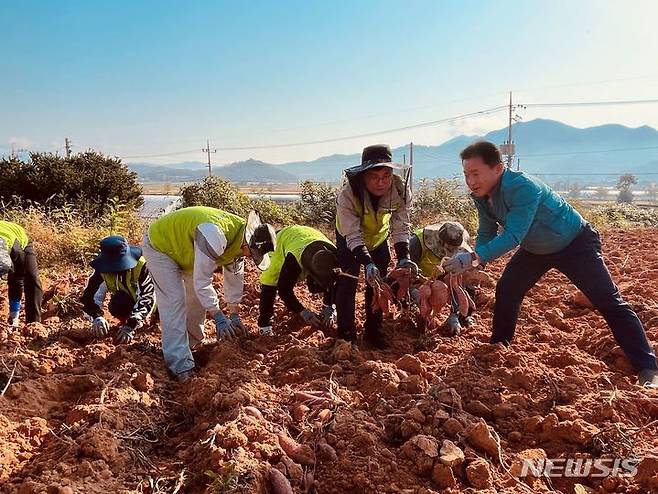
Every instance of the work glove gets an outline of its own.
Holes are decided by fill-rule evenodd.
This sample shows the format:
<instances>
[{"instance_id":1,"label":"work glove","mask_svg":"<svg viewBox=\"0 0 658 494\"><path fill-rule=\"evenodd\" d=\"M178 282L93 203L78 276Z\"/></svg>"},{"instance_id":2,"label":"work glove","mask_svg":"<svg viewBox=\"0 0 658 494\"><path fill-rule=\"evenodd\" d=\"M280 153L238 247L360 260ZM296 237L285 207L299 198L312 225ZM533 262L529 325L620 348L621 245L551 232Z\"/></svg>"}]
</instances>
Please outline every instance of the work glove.
<instances>
[{"instance_id":1,"label":"work glove","mask_svg":"<svg viewBox=\"0 0 658 494\"><path fill-rule=\"evenodd\" d=\"M320 317L323 329L329 329L336 323L336 319L337 315L334 305L324 305Z\"/></svg>"},{"instance_id":2,"label":"work glove","mask_svg":"<svg viewBox=\"0 0 658 494\"><path fill-rule=\"evenodd\" d=\"M232 313L230 316L230 320L236 334L242 337L247 336L248 332L241 320L238 313Z\"/></svg>"},{"instance_id":3,"label":"work glove","mask_svg":"<svg viewBox=\"0 0 658 494\"><path fill-rule=\"evenodd\" d=\"M273 334L272 326L267 326L263 327L259 327L259 331L261 335L266 336L272 336Z\"/></svg>"},{"instance_id":4,"label":"work glove","mask_svg":"<svg viewBox=\"0 0 658 494\"><path fill-rule=\"evenodd\" d=\"M19 312L10 312L7 320L7 324L11 327L18 327L19 325Z\"/></svg>"},{"instance_id":5,"label":"work glove","mask_svg":"<svg viewBox=\"0 0 658 494\"><path fill-rule=\"evenodd\" d=\"M412 286L409 290L409 295L411 302L418 306L420 305L420 292L418 288Z\"/></svg>"},{"instance_id":6,"label":"work glove","mask_svg":"<svg viewBox=\"0 0 658 494\"><path fill-rule=\"evenodd\" d=\"M458 252L450 258L444 262L442 266L447 273L456 274L462 273L468 270L473 268L471 253L469 252Z\"/></svg>"},{"instance_id":7,"label":"work glove","mask_svg":"<svg viewBox=\"0 0 658 494\"><path fill-rule=\"evenodd\" d=\"M122 325L119 329L115 337L116 343L121 344L128 344L133 340L136 330L127 325Z\"/></svg>"},{"instance_id":8,"label":"work glove","mask_svg":"<svg viewBox=\"0 0 658 494\"><path fill-rule=\"evenodd\" d=\"M319 317L314 313L307 309L305 309L300 312L300 316L304 321L307 324L311 326L316 329L322 329L323 324Z\"/></svg>"},{"instance_id":9,"label":"work glove","mask_svg":"<svg viewBox=\"0 0 658 494\"><path fill-rule=\"evenodd\" d=\"M216 326L217 341L224 340L232 340L236 338L235 329L231 321L225 317L222 311L219 311L213 316Z\"/></svg>"},{"instance_id":10,"label":"work glove","mask_svg":"<svg viewBox=\"0 0 658 494\"><path fill-rule=\"evenodd\" d=\"M462 327L460 323L458 314L452 312L447 319L446 324L447 332L449 336L455 336L460 334Z\"/></svg>"},{"instance_id":11,"label":"work glove","mask_svg":"<svg viewBox=\"0 0 658 494\"><path fill-rule=\"evenodd\" d=\"M401 268L408 269L412 272L413 276L417 276L419 271L418 265L414 262L408 258L404 258L399 260L396 266L396 268Z\"/></svg>"},{"instance_id":12,"label":"work glove","mask_svg":"<svg viewBox=\"0 0 658 494\"><path fill-rule=\"evenodd\" d=\"M374 263L369 263L365 269L366 281L370 286L374 288L376 284L381 283L381 278L380 271Z\"/></svg>"},{"instance_id":13,"label":"work glove","mask_svg":"<svg viewBox=\"0 0 658 494\"><path fill-rule=\"evenodd\" d=\"M103 337L107 335L110 329L108 321L102 317L97 317L93 320L91 330L92 334L97 338Z\"/></svg>"}]
</instances>

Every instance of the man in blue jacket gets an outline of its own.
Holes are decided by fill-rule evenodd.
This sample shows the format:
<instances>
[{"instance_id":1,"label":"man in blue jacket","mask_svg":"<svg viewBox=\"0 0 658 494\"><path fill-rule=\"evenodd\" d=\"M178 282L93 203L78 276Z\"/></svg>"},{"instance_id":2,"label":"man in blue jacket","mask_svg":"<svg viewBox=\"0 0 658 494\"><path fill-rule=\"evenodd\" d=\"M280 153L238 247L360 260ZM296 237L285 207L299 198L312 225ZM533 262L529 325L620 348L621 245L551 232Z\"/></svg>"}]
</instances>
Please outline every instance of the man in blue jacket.
<instances>
[{"instance_id":1,"label":"man in blue jacket","mask_svg":"<svg viewBox=\"0 0 658 494\"><path fill-rule=\"evenodd\" d=\"M590 224L586 223L577 211L543 182L522 172L516 172L505 168L499 149L493 143L481 141L468 146L460 153L466 181L478 211L479 221L475 252L458 252L443 264L448 272L459 273L493 260L518 247L497 283L491 342L509 344L513 338L518 315L525 294L550 269L555 268L567 276L585 295L603 316L610 327L616 340L638 372L640 384L658 387L658 364L639 318L621 296L602 258L600 235Z\"/></svg>"}]
</instances>

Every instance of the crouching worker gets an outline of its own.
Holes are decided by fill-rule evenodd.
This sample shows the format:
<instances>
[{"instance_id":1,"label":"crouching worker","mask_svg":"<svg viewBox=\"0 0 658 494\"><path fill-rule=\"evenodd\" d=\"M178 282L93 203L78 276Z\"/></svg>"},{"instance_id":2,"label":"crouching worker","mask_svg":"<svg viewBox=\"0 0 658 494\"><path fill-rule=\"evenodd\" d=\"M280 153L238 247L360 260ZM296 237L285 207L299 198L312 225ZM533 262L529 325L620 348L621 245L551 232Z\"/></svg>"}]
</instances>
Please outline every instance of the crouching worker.
<instances>
[{"instance_id":1,"label":"crouching worker","mask_svg":"<svg viewBox=\"0 0 658 494\"><path fill-rule=\"evenodd\" d=\"M431 279L441 278L440 274L444 272L441 266L443 258L451 257L458 252L472 252L469 242L470 236L463 226L459 222L445 221L430 225L416 230L410 238L410 257L418 266L420 274ZM463 326L470 327L473 323L471 307L467 316L462 316L459 312L459 306L457 300L452 299L451 304L451 311L445 323L448 334L452 336L459 334ZM416 305L420 305L420 294L417 287L411 287L409 296Z\"/></svg>"},{"instance_id":2,"label":"crouching worker","mask_svg":"<svg viewBox=\"0 0 658 494\"><path fill-rule=\"evenodd\" d=\"M409 234L410 230L409 209L411 198L406 181L393 173L393 169L405 169L404 165L393 163L390 146L385 145L372 145L362 151L361 165L345 170L347 182L340 191L337 200L336 241L339 267L345 273L354 277L340 276L336 288L337 329L339 337L352 342L356 342L355 313L357 279L362 265L365 269L366 279L364 340L377 348L385 348L387 344L381 335L382 312L372 308L374 290L386 275L390 258L388 238L392 240L398 261L397 267L410 268L417 273L417 266L409 258Z\"/></svg>"},{"instance_id":3,"label":"crouching worker","mask_svg":"<svg viewBox=\"0 0 658 494\"><path fill-rule=\"evenodd\" d=\"M606 320L615 339L639 374L639 384L658 387L658 366L654 352L637 315L623 299L604 262L600 234L581 217L579 213L559 195L535 177L506 168L502 161L500 150L494 143L482 141L469 146L460 153L466 182L477 209L479 220L475 251L471 253L459 252L443 264L446 271L459 273L500 257L508 252L518 248L507 264L496 286L491 343L510 344L513 338L521 305L526 293L551 269L556 269L567 276L571 282L579 288ZM504 227L498 232L499 225Z\"/></svg>"},{"instance_id":4,"label":"crouching worker","mask_svg":"<svg viewBox=\"0 0 658 494\"><path fill-rule=\"evenodd\" d=\"M25 293L25 323L41 322L41 308L43 293L38 272L37 259L32 244L29 240L25 230L17 224L6 221L0 221L0 277L7 279L8 287L9 313L6 323L13 327L18 327L22 298Z\"/></svg>"},{"instance_id":5,"label":"crouching worker","mask_svg":"<svg viewBox=\"0 0 658 494\"><path fill-rule=\"evenodd\" d=\"M154 284L146 265L146 261L142 254L142 249L137 246L130 246L123 236L108 236L100 242L100 253L90 264L94 271L88 280L81 299L84 313L92 323L91 330L94 336L98 338L106 336L110 330L109 322L105 319L102 305L107 293L111 294L108 308L111 315L120 321L121 325L115 337L117 343L130 343L139 329L146 323L148 317L153 313L155 305L155 295Z\"/></svg>"},{"instance_id":6,"label":"crouching worker","mask_svg":"<svg viewBox=\"0 0 658 494\"><path fill-rule=\"evenodd\" d=\"M335 322L335 309L333 303L333 290L337 277L337 262L336 248L322 232L308 226L294 225L281 229L276 235L276 248L271 257L271 264L261 275L260 309L258 323L261 334L271 334L275 299L278 292L287 309L299 315L305 323L318 330L329 330ZM303 281L306 278L310 293L323 293L324 306L321 313L317 314L302 305L294 293L293 289L296 283Z\"/></svg>"},{"instance_id":7,"label":"crouching worker","mask_svg":"<svg viewBox=\"0 0 658 494\"><path fill-rule=\"evenodd\" d=\"M261 223L257 213L252 210L246 220L233 214L212 207L194 206L172 212L156 220L150 227L144 241L144 253L152 276L154 280L162 333L162 346L164 358L167 366L180 382L187 382L192 376L196 365L191 351L204 341L203 326L207 311L215 321L217 340L229 340L246 335L247 331L239 316L239 309L244 287L244 257L252 257L258 268L262 270L268 268L270 260L267 253L275 249L275 233L271 225ZM220 308L218 296L212 284L214 272L222 268L224 293L229 312L228 318Z\"/></svg>"}]
</instances>

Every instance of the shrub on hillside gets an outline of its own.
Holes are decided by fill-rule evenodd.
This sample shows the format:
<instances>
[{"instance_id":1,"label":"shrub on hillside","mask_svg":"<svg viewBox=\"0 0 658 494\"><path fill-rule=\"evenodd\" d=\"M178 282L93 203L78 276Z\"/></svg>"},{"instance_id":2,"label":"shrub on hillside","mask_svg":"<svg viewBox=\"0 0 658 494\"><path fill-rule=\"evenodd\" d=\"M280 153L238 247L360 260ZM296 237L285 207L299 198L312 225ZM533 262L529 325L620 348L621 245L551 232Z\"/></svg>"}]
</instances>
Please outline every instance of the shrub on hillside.
<instances>
[{"instance_id":1,"label":"shrub on hillside","mask_svg":"<svg viewBox=\"0 0 658 494\"><path fill-rule=\"evenodd\" d=\"M0 159L0 200L12 203L20 207L27 207L35 202L41 208L51 209L72 208L81 217L85 219L103 217L111 200L115 200L129 210L135 210L142 204L141 187L137 181L137 174L131 171L117 158L110 157L91 151L66 158L47 153L32 153L28 162L14 157Z\"/></svg>"}]
</instances>

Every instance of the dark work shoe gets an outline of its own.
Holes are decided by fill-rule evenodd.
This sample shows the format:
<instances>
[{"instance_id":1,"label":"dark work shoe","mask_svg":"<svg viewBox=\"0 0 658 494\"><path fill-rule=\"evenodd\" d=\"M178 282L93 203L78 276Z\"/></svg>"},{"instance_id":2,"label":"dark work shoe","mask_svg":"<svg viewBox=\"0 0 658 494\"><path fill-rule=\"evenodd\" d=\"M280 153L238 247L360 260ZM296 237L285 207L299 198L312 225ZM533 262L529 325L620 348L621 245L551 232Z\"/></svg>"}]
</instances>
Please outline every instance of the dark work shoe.
<instances>
[{"instance_id":1,"label":"dark work shoe","mask_svg":"<svg viewBox=\"0 0 658 494\"><path fill-rule=\"evenodd\" d=\"M382 350L388 349L389 345L381 331L378 327L370 327L366 326L363 338L364 342L377 349Z\"/></svg>"},{"instance_id":2,"label":"dark work shoe","mask_svg":"<svg viewBox=\"0 0 658 494\"><path fill-rule=\"evenodd\" d=\"M181 384L185 384L189 382L195 374L195 369L191 369L176 375L176 377L177 381Z\"/></svg>"},{"instance_id":3,"label":"dark work shoe","mask_svg":"<svg viewBox=\"0 0 658 494\"><path fill-rule=\"evenodd\" d=\"M654 369L645 369L640 371L638 377L638 383L640 386L658 389L658 370Z\"/></svg>"}]
</instances>

